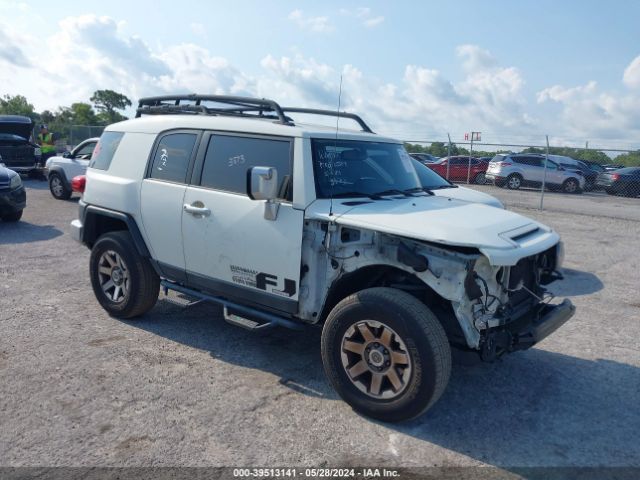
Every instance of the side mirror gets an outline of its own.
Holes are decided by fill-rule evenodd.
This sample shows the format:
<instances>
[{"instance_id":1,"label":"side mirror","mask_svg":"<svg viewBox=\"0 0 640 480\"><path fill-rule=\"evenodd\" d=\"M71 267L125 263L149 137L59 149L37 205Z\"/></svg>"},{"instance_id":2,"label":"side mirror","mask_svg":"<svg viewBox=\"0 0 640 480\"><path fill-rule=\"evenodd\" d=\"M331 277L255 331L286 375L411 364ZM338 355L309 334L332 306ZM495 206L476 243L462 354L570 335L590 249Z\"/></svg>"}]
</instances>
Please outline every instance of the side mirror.
<instances>
[{"instance_id":1,"label":"side mirror","mask_svg":"<svg viewBox=\"0 0 640 480\"><path fill-rule=\"evenodd\" d=\"M248 176L247 195L253 200L263 200L272 201L277 198L278 190L278 178L277 169L270 167L261 167L253 167L248 170Z\"/></svg>"},{"instance_id":2,"label":"side mirror","mask_svg":"<svg viewBox=\"0 0 640 480\"><path fill-rule=\"evenodd\" d=\"M278 176L277 169L272 167L262 167L259 166L250 168L247 172L247 195L253 200L266 200L264 212L264 218L267 220L276 220L280 204L275 201L278 196Z\"/></svg>"},{"instance_id":3,"label":"side mirror","mask_svg":"<svg viewBox=\"0 0 640 480\"><path fill-rule=\"evenodd\" d=\"M73 156L71 152L67 151L65 151L62 155L63 158L73 158Z\"/></svg>"}]
</instances>

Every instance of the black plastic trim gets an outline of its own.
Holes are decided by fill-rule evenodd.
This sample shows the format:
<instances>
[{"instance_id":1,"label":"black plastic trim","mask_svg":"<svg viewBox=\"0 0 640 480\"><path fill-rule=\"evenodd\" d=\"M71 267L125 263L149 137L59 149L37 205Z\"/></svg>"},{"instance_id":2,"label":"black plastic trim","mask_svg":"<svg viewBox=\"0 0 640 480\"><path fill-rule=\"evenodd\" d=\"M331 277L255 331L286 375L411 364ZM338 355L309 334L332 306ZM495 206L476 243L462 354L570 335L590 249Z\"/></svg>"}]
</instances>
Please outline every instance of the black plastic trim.
<instances>
[{"instance_id":1,"label":"black plastic trim","mask_svg":"<svg viewBox=\"0 0 640 480\"><path fill-rule=\"evenodd\" d=\"M122 221L126 224L128 230L131 235L138 252L142 257L149 258L150 254L138 227L137 224L131 215L125 213L91 205L88 205L84 210L84 218L82 218L83 228L83 236L82 241L90 247L96 240L96 232L95 217L104 216Z\"/></svg>"},{"instance_id":2,"label":"black plastic trim","mask_svg":"<svg viewBox=\"0 0 640 480\"><path fill-rule=\"evenodd\" d=\"M54 172L58 174L61 178L66 188L70 191L72 191L71 185L69 180L67 177L65 172L63 168L57 165L54 165L48 169L47 178L49 178L50 174Z\"/></svg>"}]
</instances>

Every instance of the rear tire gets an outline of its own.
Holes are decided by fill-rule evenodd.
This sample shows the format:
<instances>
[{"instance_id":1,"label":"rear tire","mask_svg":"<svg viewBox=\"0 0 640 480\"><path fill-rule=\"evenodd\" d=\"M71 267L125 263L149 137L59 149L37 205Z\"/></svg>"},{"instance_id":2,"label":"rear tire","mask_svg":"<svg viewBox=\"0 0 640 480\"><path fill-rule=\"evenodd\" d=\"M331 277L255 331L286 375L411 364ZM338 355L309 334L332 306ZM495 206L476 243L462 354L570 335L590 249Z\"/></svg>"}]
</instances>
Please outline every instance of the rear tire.
<instances>
[{"instance_id":1,"label":"rear tire","mask_svg":"<svg viewBox=\"0 0 640 480\"><path fill-rule=\"evenodd\" d=\"M486 176L482 171L475 176L474 181L475 184L483 185L486 184L487 181Z\"/></svg>"},{"instance_id":2,"label":"rear tire","mask_svg":"<svg viewBox=\"0 0 640 480\"><path fill-rule=\"evenodd\" d=\"M321 350L325 372L333 388L354 410L379 420L392 422L410 419L422 414L436 402L444 391L450 376L452 355L445 331L429 308L410 294L393 288L371 288L353 294L339 302L330 313L323 328Z\"/></svg>"},{"instance_id":3,"label":"rear tire","mask_svg":"<svg viewBox=\"0 0 640 480\"><path fill-rule=\"evenodd\" d=\"M517 174L512 174L507 177L507 187L512 190L517 190L518 188L519 190L522 185L523 179L521 175Z\"/></svg>"},{"instance_id":4,"label":"rear tire","mask_svg":"<svg viewBox=\"0 0 640 480\"><path fill-rule=\"evenodd\" d=\"M62 178L58 173L53 172L49 174L49 185L50 191L53 197L59 200L67 200L72 196L72 191L67 188Z\"/></svg>"},{"instance_id":5,"label":"rear tire","mask_svg":"<svg viewBox=\"0 0 640 480\"><path fill-rule=\"evenodd\" d=\"M106 233L98 239L92 249L90 259L90 274L92 286L96 297L101 306L112 316L127 319L139 316L150 310L155 304L158 298L160 279L152 267L148 259L140 256L129 233L125 231Z\"/></svg>"},{"instance_id":6,"label":"rear tire","mask_svg":"<svg viewBox=\"0 0 640 480\"><path fill-rule=\"evenodd\" d=\"M20 210L20 211L8 214L5 214L0 217L4 222L16 222L20 220L23 214L23 210Z\"/></svg>"}]
</instances>

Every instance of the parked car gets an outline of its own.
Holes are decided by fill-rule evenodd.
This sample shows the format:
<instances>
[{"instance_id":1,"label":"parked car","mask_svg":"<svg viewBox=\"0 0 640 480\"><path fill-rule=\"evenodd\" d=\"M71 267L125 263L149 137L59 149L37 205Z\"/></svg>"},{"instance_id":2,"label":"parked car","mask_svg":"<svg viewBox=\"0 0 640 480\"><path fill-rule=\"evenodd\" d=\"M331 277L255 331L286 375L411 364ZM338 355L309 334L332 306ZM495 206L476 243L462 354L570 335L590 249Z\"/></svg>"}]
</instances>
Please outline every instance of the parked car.
<instances>
[{"instance_id":1,"label":"parked car","mask_svg":"<svg viewBox=\"0 0 640 480\"><path fill-rule=\"evenodd\" d=\"M401 141L375 134L358 115L323 110L283 108L270 99L192 95L141 98L135 119L109 125L101 137L87 172L86 189L69 232L91 250L88 267L95 298L111 316L130 319L148 313L158 299L159 287L222 305L225 321L256 332L278 325L301 330L309 324L322 325L321 356L328 380L343 399L360 412L385 421L398 421L418 416L437 401L447 385L451 369L451 346L475 353L485 361L535 345L565 323L576 311L569 299L551 306L544 286L558 279L564 251L558 234L550 228L514 212L436 195L424 188ZM290 113L348 116L360 123L361 132L295 123Z\"/></svg>"},{"instance_id":2,"label":"parked car","mask_svg":"<svg viewBox=\"0 0 640 480\"><path fill-rule=\"evenodd\" d=\"M434 163L440 160L439 158L427 153L409 153L410 156L415 159L423 163Z\"/></svg>"},{"instance_id":3,"label":"parked car","mask_svg":"<svg viewBox=\"0 0 640 480\"><path fill-rule=\"evenodd\" d=\"M465 156L453 156L449 157L444 157L437 162L425 164L444 178L454 181L466 182L468 177L471 183L482 184L486 183L486 172L488 167L488 163L473 157ZM471 164L470 169L469 173L469 164Z\"/></svg>"},{"instance_id":4,"label":"parked car","mask_svg":"<svg viewBox=\"0 0 640 480\"><path fill-rule=\"evenodd\" d=\"M557 155L549 155L549 159L553 160L557 164L569 171L572 171L584 177L585 181L584 188L585 191L589 191L594 189L598 173L583 162L579 160L576 160L570 157Z\"/></svg>"},{"instance_id":5,"label":"parked car","mask_svg":"<svg viewBox=\"0 0 640 480\"><path fill-rule=\"evenodd\" d=\"M606 171L610 171L617 170L623 168L625 168L625 165L617 164L605 164L603 166L605 170Z\"/></svg>"},{"instance_id":6,"label":"parked car","mask_svg":"<svg viewBox=\"0 0 640 480\"><path fill-rule=\"evenodd\" d=\"M20 174L4 166L2 157L0 157L0 219L5 222L18 222L22 216L23 211L26 206L26 192L21 179Z\"/></svg>"},{"instance_id":7,"label":"parked car","mask_svg":"<svg viewBox=\"0 0 640 480\"><path fill-rule=\"evenodd\" d=\"M456 185L448 181L416 159L413 159L414 166L423 187L431 191L437 196L447 197L474 203L479 203L499 208L504 208L504 205L496 198L486 193L476 190Z\"/></svg>"},{"instance_id":8,"label":"parked car","mask_svg":"<svg viewBox=\"0 0 640 480\"><path fill-rule=\"evenodd\" d=\"M586 164L593 170L597 173L601 173L605 171L605 167L601 164L596 162L591 161L581 160L582 162Z\"/></svg>"},{"instance_id":9,"label":"parked car","mask_svg":"<svg viewBox=\"0 0 640 480\"><path fill-rule=\"evenodd\" d=\"M62 155L49 158L46 163L45 171L48 178L50 191L54 198L61 200L66 200L70 198L73 190L71 184L71 179L79 175L83 175L86 171L99 138L96 137L85 140L78 145L70 152L66 152Z\"/></svg>"},{"instance_id":10,"label":"parked car","mask_svg":"<svg viewBox=\"0 0 640 480\"><path fill-rule=\"evenodd\" d=\"M546 172L544 168L545 156L538 154L498 154L490 161L486 176L488 180L493 182L498 186L506 186L510 189L518 189L524 186L541 187L544 177L545 185L553 189L560 189L566 193L582 193L585 183L585 178L572 170L567 170L552 160L548 161Z\"/></svg>"},{"instance_id":11,"label":"parked car","mask_svg":"<svg viewBox=\"0 0 640 480\"><path fill-rule=\"evenodd\" d=\"M43 167L41 159L42 155L40 147L33 140L33 134L34 124L31 118L25 116L9 115L0 115L0 155L3 159L3 163L9 168L18 173L34 174L40 173Z\"/></svg>"},{"instance_id":12,"label":"parked car","mask_svg":"<svg viewBox=\"0 0 640 480\"><path fill-rule=\"evenodd\" d=\"M616 170L605 172L598 174L597 185L605 190L609 195L640 196L640 167L627 167Z\"/></svg>"}]
</instances>

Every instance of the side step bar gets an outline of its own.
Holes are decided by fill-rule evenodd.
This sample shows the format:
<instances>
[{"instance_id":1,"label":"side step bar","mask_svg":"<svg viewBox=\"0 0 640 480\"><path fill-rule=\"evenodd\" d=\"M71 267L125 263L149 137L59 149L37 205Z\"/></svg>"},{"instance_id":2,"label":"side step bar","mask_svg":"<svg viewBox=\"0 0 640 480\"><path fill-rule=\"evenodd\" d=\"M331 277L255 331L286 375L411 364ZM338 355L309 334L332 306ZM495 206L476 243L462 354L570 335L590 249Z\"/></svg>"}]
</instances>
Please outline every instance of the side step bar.
<instances>
[{"instance_id":1,"label":"side step bar","mask_svg":"<svg viewBox=\"0 0 640 480\"><path fill-rule=\"evenodd\" d=\"M275 326L280 326L295 330L304 330L304 324L295 322L280 316L235 303L224 298L206 294L174 283L166 280L162 280L161 285L165 291L172 290L206 301L218 304L224 307L224 317L227 322L252 331L262 331ZM254 320L239 315L244 315L264 321L260 323ZM238 313L229 313L230 309Z\"/></svg>"}]
</instances>

